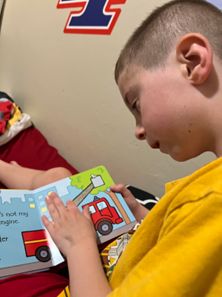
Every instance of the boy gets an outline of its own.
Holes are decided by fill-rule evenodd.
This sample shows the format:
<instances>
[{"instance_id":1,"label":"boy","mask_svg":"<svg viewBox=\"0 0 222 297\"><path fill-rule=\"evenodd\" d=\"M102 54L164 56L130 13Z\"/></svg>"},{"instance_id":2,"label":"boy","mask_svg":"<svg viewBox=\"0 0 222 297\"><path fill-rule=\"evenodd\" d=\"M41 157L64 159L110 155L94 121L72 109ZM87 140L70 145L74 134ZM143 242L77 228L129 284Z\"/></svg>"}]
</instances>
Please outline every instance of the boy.
<instances>
[{"instance_id":1,"label":"boy","mask_svg":"<svg viewBox=\"0 0 222 297\"><path fill-rule=\"evenodd\" d=\"M43 216L43 222L63 253L67 257L70 276L70 288L71 296L78 297L150 296L156 297L163 296L222 296L222 185L221 181L222 171L222 159L220 158L182 179L167 185L167 192L160 201L144 220L133 236L114 269L109 283L106 278L101 265L93 227L87 209L82 215L71 201L66 208L54 193L47 198L48 207L52 217L52 222ZM153 12L133 34L122 51L116 66L115 77L125 103L136 119L136 137L140 140L146 140L151 147L169 155L177 161L184 161L211 150L219 158L222 154L222 14L216 7L201 0L176 0L164 5ZM138 217L145 213L123 186L117 186L113 188L122 192Z\"/></svg>"}]
</instances>

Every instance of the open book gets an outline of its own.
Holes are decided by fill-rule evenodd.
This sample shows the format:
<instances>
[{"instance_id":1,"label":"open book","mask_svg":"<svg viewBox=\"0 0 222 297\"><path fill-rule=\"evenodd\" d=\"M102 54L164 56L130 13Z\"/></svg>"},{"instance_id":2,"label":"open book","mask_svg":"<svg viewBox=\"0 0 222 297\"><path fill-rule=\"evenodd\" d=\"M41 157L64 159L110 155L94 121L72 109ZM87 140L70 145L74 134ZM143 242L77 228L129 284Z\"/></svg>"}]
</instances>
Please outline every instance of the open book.
<instances>
[{"instance_id":1,"label":"open book","mask_svg":"<svg viewBox=\"0 0 222 297\"><path fill-rule=\"evenodd\" d=\"M111 192L109 188L114 183L112 179L104 166L100 166L47 185L34 190L0 190L0 277L6 276L14 274L42 269L56 265L64 261L64 259L48 233L42 223L41 218L43 214L50 217L45 202L45 198L49 192L56 192L65 204L67 200L72 200L82 210L86 204L89 206L89 210L97 233L98 243L102 243L132 229L136 222L134 217L123 198L120 194Z\"/></svg>"}]
</instances>

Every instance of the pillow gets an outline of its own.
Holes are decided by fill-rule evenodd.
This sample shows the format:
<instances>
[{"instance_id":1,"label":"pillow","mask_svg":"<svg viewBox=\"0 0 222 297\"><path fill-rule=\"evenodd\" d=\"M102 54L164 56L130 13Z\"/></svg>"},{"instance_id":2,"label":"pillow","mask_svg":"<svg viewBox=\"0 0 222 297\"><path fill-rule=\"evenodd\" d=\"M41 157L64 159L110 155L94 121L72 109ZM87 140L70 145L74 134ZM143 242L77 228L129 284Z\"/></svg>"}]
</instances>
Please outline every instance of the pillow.
<instances>
[{"instance_id":1,"label":"pillow","mask_svg":"<svg viewBox=\"0 0 222 297\"><path fill-rule=\"evenodd\" d=\"M0 91L0 145L2 145L8 142L23 130L31 126L32 124L30 115L23 113L21 109L9 95L5 93Z\"/></svg>"}]
</instances>

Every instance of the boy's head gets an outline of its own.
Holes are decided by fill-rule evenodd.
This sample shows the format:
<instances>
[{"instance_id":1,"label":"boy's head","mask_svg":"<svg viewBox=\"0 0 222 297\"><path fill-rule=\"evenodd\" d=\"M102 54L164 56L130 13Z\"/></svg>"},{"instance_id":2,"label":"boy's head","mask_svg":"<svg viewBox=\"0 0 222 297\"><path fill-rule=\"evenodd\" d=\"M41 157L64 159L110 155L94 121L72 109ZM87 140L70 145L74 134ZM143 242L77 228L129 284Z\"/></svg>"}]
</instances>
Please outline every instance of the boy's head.
<instances>
[{"instance_id":1,"label":"boy's head","mask_svg":"<svg viewBox=\"0 0 222 297\"><path fill-rule=\"evenodd\" d=\"M115 75L116 81L123 70L129 65L134 64L142 66L146 69L153 69L164 66L170 52L182 36L188 33L193 32L200 33L206 37L210 42L216 54L222 59L222 15L219 9L207 2L202 0L176 0L169 2L153 11L136 30L128 41L123 49L119 58L116 64Z\"/></svg>"},{"instance_id":2,"label":"boy's head","mask_svg":"<svg viewBox=\"0 0 222 297\"><path fill-rule=\"evenodd\" d=\"M135 31L124 47L116 64L115 73L115 78L126 103L136 118L136 137L141 140L146 139L150 146L159 149L179 161L187 160L206 151L212 151L218 154L214 137L216 132L210 117L210 98L215 98L218 93L218 71L222 76L222 14L220 10L207 2L200 0L174 0L156 9Z\"/></svg>"}]
</instances>

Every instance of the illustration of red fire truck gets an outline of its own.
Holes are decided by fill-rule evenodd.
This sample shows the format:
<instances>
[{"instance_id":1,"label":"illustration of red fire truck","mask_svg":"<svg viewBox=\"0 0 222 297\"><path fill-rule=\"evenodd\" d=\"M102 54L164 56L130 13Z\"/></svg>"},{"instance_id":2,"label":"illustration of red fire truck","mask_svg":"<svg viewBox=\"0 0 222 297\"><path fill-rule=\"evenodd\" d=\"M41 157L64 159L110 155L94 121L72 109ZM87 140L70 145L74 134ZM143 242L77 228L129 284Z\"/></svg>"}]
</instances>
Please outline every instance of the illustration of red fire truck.
<instances>
[{"instance_id":1,"label":"illustration of red fire truck","mask_svg":"<svg viewBox=\"0 0 222 297\"><path fill-rule=\"evenodd\" d=\"M95 196L93 201L84 205L83 204L83 208L87 206L89 207L89 211L91 215L92 220L95 226L95 229L102 235L107 235L112 232L113 228L113 224L119 224L123 222L123 220L119 215L115 207L112 207L109 203L105 197L99 198Z\"/></svg>"},{"instance_id":2,"label":"illustration of red fire truck","mask_svg":"<svg viewBox=\"0 0 222 297\"><path fill-rule=\"evenodd\" d=\"M51 255L46 235L45 230L35 230L31 231L23 231L22 234L23 241L26 254L27 257L34 256L41 262L46 262L50 260L51 259Z\"/></svg>"}]
</instances>

